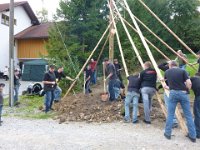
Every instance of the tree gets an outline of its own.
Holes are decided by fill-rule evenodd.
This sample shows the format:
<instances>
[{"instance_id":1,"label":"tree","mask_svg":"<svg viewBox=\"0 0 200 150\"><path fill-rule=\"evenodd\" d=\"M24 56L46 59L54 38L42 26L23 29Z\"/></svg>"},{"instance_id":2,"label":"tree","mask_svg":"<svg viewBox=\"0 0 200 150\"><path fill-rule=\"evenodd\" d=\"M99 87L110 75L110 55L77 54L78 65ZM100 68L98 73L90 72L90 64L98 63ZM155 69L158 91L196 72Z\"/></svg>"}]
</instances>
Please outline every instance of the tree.
<instances>
[{"instance_id":1,"label":"tree","mask_svg":"<svg viewBox=\"0 0 200 150\"><path fill-rule=\"evenodd\" d=\"M36 12L36 14L41 23L43 23L48 22L48 13L47 9L43 8L42 9L42 10Z\"/></svg>"}]
</instances>

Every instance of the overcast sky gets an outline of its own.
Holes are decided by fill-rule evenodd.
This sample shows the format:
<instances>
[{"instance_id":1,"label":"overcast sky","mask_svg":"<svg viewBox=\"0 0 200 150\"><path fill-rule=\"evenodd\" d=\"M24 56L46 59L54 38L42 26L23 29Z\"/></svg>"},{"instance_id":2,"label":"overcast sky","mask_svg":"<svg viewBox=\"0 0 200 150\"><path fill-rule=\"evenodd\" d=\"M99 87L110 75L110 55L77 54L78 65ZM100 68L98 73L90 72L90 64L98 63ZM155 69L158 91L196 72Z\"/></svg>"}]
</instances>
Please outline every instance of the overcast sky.
<instances>
[{"instance_id":1,"label":"overcast sky","mask_svg":"<svg viewBox=\"0 0 200 150\"><path fill-rule=\"evenodd\" d=\"M42 6L48 10L50 20L52 17L52 15L56 13L56 10L59 6L59 1L61 0L43 0L44 1L44 5L42 4L42 0L18 0L14 0L14 2L24 1L28 1L29 4L35 13L37 12L35 11L38 11L42 9ZM4 3L8 3L11 1L9 0L0 0L0 4Z\"/></svg>"}]
</instances>

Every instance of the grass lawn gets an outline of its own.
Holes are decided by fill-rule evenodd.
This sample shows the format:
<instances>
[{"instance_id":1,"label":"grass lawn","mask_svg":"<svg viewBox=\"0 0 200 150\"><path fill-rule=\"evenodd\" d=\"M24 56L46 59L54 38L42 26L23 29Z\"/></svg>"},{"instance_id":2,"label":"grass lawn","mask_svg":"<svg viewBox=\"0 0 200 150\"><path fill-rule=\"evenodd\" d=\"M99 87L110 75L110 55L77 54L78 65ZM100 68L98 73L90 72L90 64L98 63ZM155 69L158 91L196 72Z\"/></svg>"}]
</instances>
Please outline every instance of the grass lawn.
<instances>
[{"instance_id":1,"label":"grass lawn","mask_svg":"<svg viewBox=\"0 0 200 150\"><path fill-rule=\"evenodd\" d=\"M38 109L43 106L43 103L44 97L40 97L36 95L37 96L20 96L19 98L19 102L20 102L19 106L12 107L9 107L8 98L5 99L4 104L3 112L3 116L14 117L28 118L37 119L45 119L52 118L57 114L54 112L45 113L41 110Z\"/></svg>"}]
</instances>

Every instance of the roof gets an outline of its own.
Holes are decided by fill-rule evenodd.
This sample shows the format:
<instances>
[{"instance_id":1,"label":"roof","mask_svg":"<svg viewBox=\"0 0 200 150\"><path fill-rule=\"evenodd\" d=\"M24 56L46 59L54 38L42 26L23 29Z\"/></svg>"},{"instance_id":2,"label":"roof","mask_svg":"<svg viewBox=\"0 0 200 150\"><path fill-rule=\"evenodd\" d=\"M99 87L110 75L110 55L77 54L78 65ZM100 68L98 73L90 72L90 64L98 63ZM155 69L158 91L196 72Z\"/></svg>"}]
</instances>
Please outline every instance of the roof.
<instances>
[{"instance_id":1,"label":"roof","mask_svg":"<svg viewBox=\"0 0 200 150\"><path fill-rule=\"evenodd\" d=\"M34 39L43 38L47 38L49 37L48 33L48 29L54 24L49 22L47 23L43 23L39 25L36 25L29 27L26 29L22 31L15 35L15 39Z\"/></svg>"},{"instance_id":2,"label":"roof","mask_svg":"<svg viewBox=\"0 0 200 150\"><path fill-rule=\"evenodd\" d=\"M37 25L40 24L38 19L32 9L27 1L23 1L19 2L15 2L14 4L14 7L21 6L22 6L27 13L30 18L33 25ZM7 11L9 11L9 3L3 3L5 4L0 4L0 12Z\"/></svg>"},{"instance_id":3,"label":"roof","mask_svg":"<svg viewBox=\"0 0 200 150\"><path fill-rule=\"evenodd\" d=\"M48 62L46 60L42 59L40 59L36 60L28 61L24 62L24 65L48 65Z\"/></svg>"}]
</instances>

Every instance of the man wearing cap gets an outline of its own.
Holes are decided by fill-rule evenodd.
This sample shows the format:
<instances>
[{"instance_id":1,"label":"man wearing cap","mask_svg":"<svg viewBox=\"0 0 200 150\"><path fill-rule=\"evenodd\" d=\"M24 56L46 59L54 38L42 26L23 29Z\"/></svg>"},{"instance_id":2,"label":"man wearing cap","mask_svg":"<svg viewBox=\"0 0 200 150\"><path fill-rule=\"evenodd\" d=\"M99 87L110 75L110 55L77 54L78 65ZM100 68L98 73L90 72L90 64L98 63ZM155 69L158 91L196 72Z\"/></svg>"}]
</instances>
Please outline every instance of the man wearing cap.
<instances>
[{"instance_id":1,"label":"man wearing cap","mask_svg":"<svg viewBox=\"0 0 200 150\"><path fill-rule=\"evenodd\" d=\"M43 80L44 87L45 97L45 113L46 113L52 109L52 106L54 98L54 91L56 87L56 77L54 72L55 68L55 66L54 65L50 65L49 67L49 71L45 73Z\"/></svg>"},{"instance_id":2,"label":"man wearing cap","mask_svg":"<svg viewBox=\"0 0 200 150\"><path fill-rule=\"evenodd\" d=\"M0 125L1 127L2 120L1 119L3 106L3 89L5 85L6 84L0 83Z\"/></svg>"},{"instance_id":3,"label":"man wearing cap","mask_svg":"<svg viewBox=\"0 0 200 150\"><path fill-rule=\"evenodd\" d=\"M164 135L167 139L171 139L171 135L173 123L173 120L175 112L176 107L178 103L180 103L184 113L185 119L186 117L188 132L188 137L192 142L196 142L196 134L195 127L191 111L190 110L190 103L189 96L187 91L191 89L191 84L192 86L191 80L190 80L186 71L182 69L177 67L177 65L176 61L171 61L169 64L169 69L165 73L165 79L167 79L168 83L168 87L167 85L163 88L170 90L168 106L167 113L167 117Z\"/></svg>"}]
</instances>

